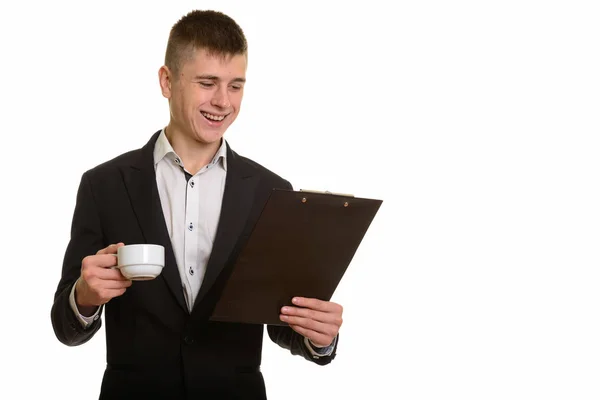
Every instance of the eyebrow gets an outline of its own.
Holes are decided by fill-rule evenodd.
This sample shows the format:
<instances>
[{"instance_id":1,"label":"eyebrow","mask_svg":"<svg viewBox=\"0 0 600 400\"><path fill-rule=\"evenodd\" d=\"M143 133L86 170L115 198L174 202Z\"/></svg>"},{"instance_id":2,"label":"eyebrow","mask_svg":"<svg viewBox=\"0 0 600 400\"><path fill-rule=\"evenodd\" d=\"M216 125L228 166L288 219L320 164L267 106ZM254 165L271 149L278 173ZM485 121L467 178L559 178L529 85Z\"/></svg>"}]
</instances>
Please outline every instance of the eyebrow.
<instances>
[{"instance_id":1,"label":"eyebrow","mask_svg":"<svg viewBox=\"0 0 600 400\"><path fill-rule=\"evenodd\" d=\"M212 75L199 75L195 77L195 80L211 80L220 81L220 78L216 76ZM237 77L239 78L235 78L230 82L233 83L245 83L246 81L246 79L245 78L241 78Z\"/></svg>"}]
</instances>

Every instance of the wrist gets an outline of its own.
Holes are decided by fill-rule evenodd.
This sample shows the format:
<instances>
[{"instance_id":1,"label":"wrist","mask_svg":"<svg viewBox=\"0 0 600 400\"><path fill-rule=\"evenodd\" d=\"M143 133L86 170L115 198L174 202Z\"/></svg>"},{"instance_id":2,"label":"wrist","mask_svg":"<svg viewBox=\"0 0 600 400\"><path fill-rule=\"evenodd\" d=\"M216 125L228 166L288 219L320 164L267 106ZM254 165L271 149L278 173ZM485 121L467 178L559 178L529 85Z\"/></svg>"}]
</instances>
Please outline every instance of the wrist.
<instances>
[{"instance_id":1,"label":"wrist","mask_svg":"<svg viewBox=\"0 0 600 400\"><path fill-rule=\"evenodd\" d=\"M331 345L332 344L326 345L322 345L316 344L309 338L307 338L309 342L313 347L318 349L327 347Z\"/></svg>"},{"instance_id":2,"label":"wrist","mask_svg":"<svg viewBox=\"0 0 600 400\"><path fill-rule=\"evenodd\" d=\"M75 285L75 291L74 295L77 308L80 314L87 317L91 316L97 311L98 306L86 301L84 295L86 290L82 287L85 283L80 279L78 279Z\"/></svg>"}]
</instances>

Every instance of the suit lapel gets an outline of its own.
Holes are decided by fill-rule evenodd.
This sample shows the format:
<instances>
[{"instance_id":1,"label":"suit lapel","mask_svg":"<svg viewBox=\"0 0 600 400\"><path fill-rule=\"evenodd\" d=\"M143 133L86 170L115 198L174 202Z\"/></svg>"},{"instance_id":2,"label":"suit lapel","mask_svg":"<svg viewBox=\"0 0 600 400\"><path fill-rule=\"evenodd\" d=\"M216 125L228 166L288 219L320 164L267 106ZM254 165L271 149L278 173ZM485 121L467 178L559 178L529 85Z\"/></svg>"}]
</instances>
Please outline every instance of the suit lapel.
<instances>
[{"instance_id":1,"label":"suit lapel","mask_svg":"<svg viewBox=\"0 0 600 400\"><path fill-rule=\"evenodd\" d=\"M155 133L148 143L142 148L140 156L130 167L125 167L123 173L125 184L135 213L145 239L147 243L164 245L165 251L165 266L158 279L164 279L167 285L179 304L184 310L188 311L183 293L181 281L172 246L168 233L163 214L156 181L153 155L155 142L160 132Z\"/></svg>"},{"instance_id":2,"label":"suit lapel","mask_svg":"<svg viewBox=\"0 0 600 400\"><path fill-rule=\"evenodd\" d=\"M196 298L194 307L201 301L212 287L225 266L245 226L253 203L255 191L259 179L254 169L244 162L227 145L227 174L218 228L210 257L206 269L205 275L199 292Z\"/></svg>"}]
</instances>

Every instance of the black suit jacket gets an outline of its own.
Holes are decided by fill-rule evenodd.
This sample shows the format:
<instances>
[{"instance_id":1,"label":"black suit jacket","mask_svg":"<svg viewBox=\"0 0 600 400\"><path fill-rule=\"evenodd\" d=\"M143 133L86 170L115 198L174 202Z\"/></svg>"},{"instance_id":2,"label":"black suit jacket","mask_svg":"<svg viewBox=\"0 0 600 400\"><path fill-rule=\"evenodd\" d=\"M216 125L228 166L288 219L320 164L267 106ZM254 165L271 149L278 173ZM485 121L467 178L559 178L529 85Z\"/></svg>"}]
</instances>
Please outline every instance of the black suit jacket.
<instances>
[{"instance_id":1,"label":"black suit jacket","mask_svg":"<svg viewBox=\"0 0 600 400\"><path fill-rule=\"evenodd\" d=\"M107 352L107 363L100 394L100 399L139 398L166 398L266 399L264 382L260 371L263 325L210 322L209 317L230 272L232 264L248 236L273 188L291 189L290 183L258 164L235 153L228 146L227 157L228 167L221 214L212 252L198 297L191 313L186 306L179 273L164 220L155 178L153 150L160 131L155 133L143 148L122 155L84 173L78 191L71 232L71 238L65 253L61 276L51 313L52 324L57 338L70 347L89 341L102 325L101 318L84 330L69 305L69 294L80 273L82 259L113 243L153 243L165 246L165 267L159 277L151 281L135 282L122 296L112 299L104 308ZM302 336L285 326L267 326L268 334L273 341L295 354L321 365L329 364L335 355L314 359L305 347Z\"/></svg>"}]
</instances>

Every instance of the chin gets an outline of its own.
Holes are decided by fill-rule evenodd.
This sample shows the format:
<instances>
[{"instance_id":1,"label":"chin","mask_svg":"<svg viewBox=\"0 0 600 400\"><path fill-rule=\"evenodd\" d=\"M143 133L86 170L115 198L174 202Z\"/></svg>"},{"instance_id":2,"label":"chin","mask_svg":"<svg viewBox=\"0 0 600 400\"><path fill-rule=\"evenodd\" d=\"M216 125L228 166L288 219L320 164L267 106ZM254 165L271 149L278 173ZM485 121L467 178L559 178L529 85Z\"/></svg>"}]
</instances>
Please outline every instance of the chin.
<instances>
[{"instance_id":1,"label":"chin","mask_svg":"<svg viewBox=\"0 0 600 400\"><path fill-rule=\"evenodd\" d=\"M220 133L208 134L204 133L200 133L195 135L195 139L199 142L206 144L209 144L220 143L221 140L223 136L223 133L219 132Z\"/></svg>"}]
</instances>

